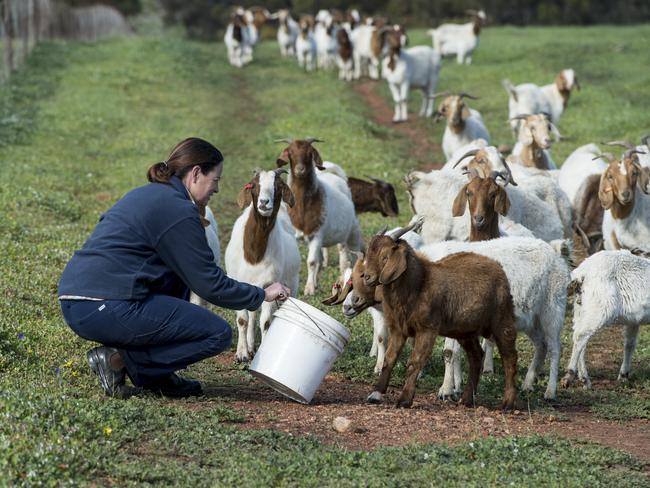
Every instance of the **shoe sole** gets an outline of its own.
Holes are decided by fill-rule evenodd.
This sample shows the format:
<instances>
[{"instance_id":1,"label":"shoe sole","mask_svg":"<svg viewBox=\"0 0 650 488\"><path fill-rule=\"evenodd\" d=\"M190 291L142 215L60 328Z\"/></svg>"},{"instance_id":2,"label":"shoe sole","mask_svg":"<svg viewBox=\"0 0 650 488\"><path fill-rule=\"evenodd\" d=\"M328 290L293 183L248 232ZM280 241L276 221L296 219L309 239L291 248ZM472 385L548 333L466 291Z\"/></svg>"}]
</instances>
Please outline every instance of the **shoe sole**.
<instances>
[{"instance_id":1,"label":"shoe sole","mask_svg":"<svg viewBox=\"0 0 650 488\"><path fill-rule=\"evenodd\" d=\"M109 386L109 382L105 375L103 375L101 370L99 366L99 358L96 351L94 349L87 352L87 359L89 363L91 370L98 376L100 380L100 384L105 392L106 396L115 396L115 387Z\"/></svg>"}]
</instances>

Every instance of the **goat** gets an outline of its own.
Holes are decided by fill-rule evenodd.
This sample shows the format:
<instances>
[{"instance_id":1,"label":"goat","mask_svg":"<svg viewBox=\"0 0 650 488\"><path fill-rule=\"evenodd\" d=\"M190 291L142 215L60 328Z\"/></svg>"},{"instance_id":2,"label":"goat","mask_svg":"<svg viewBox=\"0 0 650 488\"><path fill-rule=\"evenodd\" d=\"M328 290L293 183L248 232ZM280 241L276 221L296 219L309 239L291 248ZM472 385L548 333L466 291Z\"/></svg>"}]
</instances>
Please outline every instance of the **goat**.
<instances>
[{"instance_id":1,"label":"goat","mask_svg":"<svg viewBox=\"0 0 650 488\"><path fill-rule=\"evenodd\" d=\"M549 114L551 122L557 126L563 112L567 107L570 95L573 88L581 89L573 69L564 69L556 77L554 83L542 86L530 83L514 86L509 80L505 79L501 82L509 95L509 117L513 133L516 137L519 121L515 118L519 115L545 113Z\"/></svg>"},{"instance_id":2,"label":"goat","mask_svg":"<svg viewBox=\"0 0 650 488\"><path fill-rule=\"evenodd\" d=\"M292 56L295 55L295 48L296 40L300 32L300 28L297 22L292 18L289 9L281 9L275 14L271 15L271 18L277 18L279 21L279 25L277 33L277 39L282 57Z\"/></svg>"},{"instance_id":3,"label":"goat","mask_svg":"<svg viewBox=\"0 0 650 488\"><path fill-rule=\"evenodd\" d=\"M372 182L352 177L347 177L348 185L351 191L353 201L356 213L369 212L379 212L385 217L394 217L398 215L399 210L394 188L392 184L386 182L376 178L370 178Z\"/></svg>"},{"instance_id":4,"label":"goat","mask_svg":"<svg viewBox=\"0 0 650 488\"><path fill-rule=\"evenodd\" d=\"M309 19L301 19L300 24L300 32L296 40L295 46L298 65L306 71L309 72L314 70L317 52L316 43L312 32L312 28Z\"/></svg>"},{"instance_id":5,"label":"goat","mask_svg":"<svg viewBox=\"0 0 650 488\"><path fill-rule=\"evenodd\" d=\"M456 150L476 139L482 138L489 144L490 140L490 136L479 112L468 107L464 100L466 98L477 99L468 93L460 93L456 95L447 96L440 105L437 112L434 115L434 122L444 117L447 121L442 141L442 146L445 156L448 160Z\"/></svg>"},{"instance_id":6,"label":"goat","mask_svg":"<svg viewBox=\"0 0 650 488\"><path fill-rule=\"evenodd\" d=\"M341 28L336 32L336 40L338 45L336 61L339 69L339 79L347 81L352 81L354 74L353 49L348 33L345 29Z\"/></svg>"},{"instance_id":7,"label":"goat","mask_svg":"<svg viewBox=\"0 0 650 488\"><path fill-rule=\"evenodd\" d=\"M647 291L647 286L650 281L650 259L633 255L628 251L601 251L589 257L577 268L571 274L574 292L573 347L566 374L561 383L564 388L572 384L577 376L584 382L585 388L591 388L591 381L587 371L585 355L588 341L597 332L608 325L619 324L624 325L624 356L618 377L618 381L626 381L630 373L632 356L636 346L640 324L650 322L650 300Z\"/></svg>"},{"instance_id":8,"label":"goat","mask_svg":"<svg viewBox=\"0 0 650 488\"><path fill-rule=\"evenodd\" d=\"M388 385L392 371L407 337L414 337L414 346L407 368L407 378L397 403L397 407L411 407L414 395L416 380L432 350L437 335L456 338L466 351L470 365L469 381L460 400L466 405L472 405L479 381L483 354L477 336L492 336L497 344L504 364L506 383L502 408L513 409L516 398L516 374L517 352L515 346L516 334L513 301L508 280L501 266L491 259L471 253L459 253L431 263L424 255L417 253L404 241L379 234L370 241L365 261L364 282L369 287L381 285L382 304L390 337L383 368L374 390L367 399L372 403L381 402Z\"/></svg>"},{"instance_id":9,"label":"goat","mask_svg":"<svg viewBox=\"0 0 650 488\"><path fill-rule=\"evenodd\" d=\"M226 247L225 260L227 274L235 279L265 287L275 282L281 282L290 288L293 296L297 293L301 259L292 227L281 204L283 202L291 208L295 201L292 191L279 175L287 170L278 169L274 171L259 171L252 180L241 189L238 198L238 205L245 210L234 224L230 241ZM237 311L237 323L239 334L236 357L240 361L249 361L254 353L256 311ZM274 304L270 302L264 302L261 306L259 325L263 339L269 327Z\"/></svg>"},{"instance_id":10,"label":"goat","mask_svg":"<svg viewBox=\"0 0 650 488\"><path fill-rule=\"evenodd\" d=\"M233 66L240 68L252 60L252 49L250 46L250 41L248 29L243 16L238 15L234 15L228 25L224 37L224 43L227 49L229 63Z\"/></svg>"},{"instance_id":11,"label":"goat","mask_svg":"<svg viewBox=\"0 0 650 488\"><path fill-rule=\"evenodd\" d=\"M287 211L295 228L303 234L308 241L308 275L304 293L312 296L317 288L318 276L322 262L321 248L339 244L339 262L341 274L350 266L348 250L361 251L364 247L350 191L346 181L337 175L325 172L317 173L314 168L325 169L319 153L311 144L319 139L309 138L304 140L295 140L285 139L278 142L285 142L289 145L281 153L277 160L278 167L290 163L289 185L295 197L295 205Z\"/></svg>"},{"instance_id":12,"label":"goat","mask_svg":"<svg viewBox=\"0 0 650 488\"><path fill-rule=\"evenodd\" d=\"M380 58L383 51L385 36L389 28L384 28L384 21L374 22L370 24L359 24L351 33L351 41L354 47L353 55L354 59L354 79L360 79L363 74L367 73L370 78L376 80L380 78Z\"/></svg>"},{"instance_id":13,"label":"goat","mask_svg":"<svg viewBox=\"0 0 650 488\"><path fill-rule=\"evenodd\" d=\"M433 48L442 56L449 56L456 55L457 64L471 64L473 51L478 47L480 31L486 20L486 16L483 10L476 11L471 10L467 12L474 16L471 22L463 24L442 24L438 28L428 30L427 34L432 37Z\"/></svg>"},{"instance_id":14,"label":"goat","mask_svg":"<svg viewBox=\"0 0 650 488\"><path fill-rule=\"evenodd\" d=\"M388 55L382 62L383 76L388 82L395 106L393 122L407 121L407 105L410 88L418 88L422 90L423 98L419 115L428 117L432 115L434 107L434 94L438 79L441 64L439 55L431 48L426 46L418 46L407 49L402 48L404 33L400 30L391 30L386 36L386 40L389 47Z\"/></svg>"},{"instance_id":15,"label":"goat","mask_svg":"<svg viewBox=\"0 0 650 488\"><path fill-rule=\"evenodd\" d=\"M649 193L650 176L639 164L635 149L629 149L620 160L613 158L610 154L601 155L609 158L611 162L601 176L599 185L598 196L602 206L605 210L603 218L602 231L605 249L610 250L640 248L647 250L650 239L650 199L642 195L637 195L635 189L637 185L644 194Z\"/></svg>"},{"instance_id":16,"label":"goat","mask_svg":"<svg viewBox=\"0 0 650 488\"><path fill-rule=\"evenodd\" d=\"M337 28L333 23L331 16L328 18L323 16L321 21L317 21L314 30L314 37L316 45L317 57L317 64L319 69L329 69L334 66L336 62L337 44Z\"/></svg>"},{"instance_id":17,"label":"goat","mask_svg":"<svg viewBox=\"0 0 650 488\"><path fill-rule=\"evenodd\" d=\"M558 130L549 119L548 114L521 114L513 118L521 122L519 127L518 136L518 141L508 159L509 162L539 169L550 170L554 170L558 168L550 155L549 150L552 144L553 136L557 141L561 137Z\"/></svg>"},{"instance_id":18,"label":"goat","mask_svg":"<svg viewBox=\"0 0 650 488\"><path fill-rule=\"evenodd\" d=\"M606 163L594 158L602 154L597 145L593 144L588 144L579 147L572 152L566 159L560 168L558 176L558 183L570 200L572 205L575 207L580 188L586 179L591 175L601 175L607 167Z\"/></svg>"},{"instance_id":19,"label":"goat","mask_svg":"<svg viewBox=\"0 0 650 488\"><path fill-rule=\"evenodd\" d=\"M358 307L360 297L370 293L369 288L357 280L363 275L363 259L357 259L352 269L347 269L340 279L335 282L332 289L332 296L321 302L327 305L334 305L343 304L343 313L347 319L352 319L367 307L373 321L373 340L369 356L377 358L374 370L375 374L379 374L383 366L388 338L388 334L385 324L383 310L380 303L372 304L360 308L355 308L354 303ZM417 221L407 228L405 233L401 235L401 239L409 243L413 249L418 249L423 246L423 242L418 232L422 222ZM402 233L403 228L396 228L386 233L390 235L396 235ZM354 293L353 281L356 282L356 287L361 291Z\"/></svg>"},{"instance_id":20,"label":"goat","mask_svg":"<svg viewBox=\"0 0 650 488\"><path fill-rule=\"evenodd\" d=\"M218 225L211 209L206 205L197 205L201 216L202 223L205 229L206 239L214 257L214 261L217 266L220 266L221 254ZM207 308L207 301L206 301L193 292L190 293L190 302Z\"/></svg>"}]
</instances>

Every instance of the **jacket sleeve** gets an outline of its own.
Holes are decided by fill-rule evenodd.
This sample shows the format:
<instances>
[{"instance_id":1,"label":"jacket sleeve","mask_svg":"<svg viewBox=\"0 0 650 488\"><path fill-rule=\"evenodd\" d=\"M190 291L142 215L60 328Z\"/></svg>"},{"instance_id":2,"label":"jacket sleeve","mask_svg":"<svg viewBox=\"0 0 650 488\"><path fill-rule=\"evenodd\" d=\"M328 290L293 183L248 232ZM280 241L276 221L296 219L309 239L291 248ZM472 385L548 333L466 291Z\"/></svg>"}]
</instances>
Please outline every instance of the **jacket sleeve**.
<instances>
[{"instance_id":1,"label":"jacket sleeve","mask_svg":"<svg viewBox=\"0 0 650 488\"><path fill-rule=\"evenodd\" d=\"M265 295L264 290L256 286L234 280L228 277L215 263L213 259L213 254L207 243L205 232L198 219L188 217L173 225L165 231L156 244L156 249L160 257L180 278L189 288L202 298L215 305L236 310L256 310L264 300Z\"/></svg>"}]
</instances>

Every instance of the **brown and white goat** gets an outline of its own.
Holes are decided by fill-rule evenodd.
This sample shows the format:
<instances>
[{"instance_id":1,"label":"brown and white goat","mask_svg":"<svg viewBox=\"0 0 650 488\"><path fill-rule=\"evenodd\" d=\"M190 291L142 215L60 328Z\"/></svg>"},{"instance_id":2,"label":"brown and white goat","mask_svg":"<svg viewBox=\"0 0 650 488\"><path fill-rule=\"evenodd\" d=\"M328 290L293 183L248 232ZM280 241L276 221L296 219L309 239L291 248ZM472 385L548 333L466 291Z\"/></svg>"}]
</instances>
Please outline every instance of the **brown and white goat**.
<instances>
[{"instance_id":1,"label":"brown and white goat","mask_svg":"<svg viewBox=\"0 0 650 488\"><path fill-rule=\"evenodd\" d=\"M295 237L294 230L281 204L284 202L290 209L294 204L293 193L280 175L287 170L277 169L273 171L259 171L252 180L241 189L238 198L238 204L244 211L234 224L230 240L225 252L225 262L227 273L231 278L264 287L276 282L282 283L289 287L293 296L297 293L299 282L300 256ZM254 353L256 311L241 310L237 312L237 324L239 331L236 358L241 361L248 361ZM259 326L263 337L269 327L274 304L269 302L264 302L261 307Z\"/></svg>"},{"instance_id":2,"label":"brown and white goat","mask_svg":"<svg viewBox=\"0 0 650 488\"><path fill-rule=\"evenodd\" d=\"M621 159L616 159L607 153L598 157L606 157L611 161L601 177L598 194L601 204L605 210L603 220L602 231L605 249L610 250L639 248L647 250L650 242L650 198L645 196L649 191L650 178L640 165L635 150L627 150ZM643 193L637 195L636 188L637 184Z\"/></svg>"},{"instance_id":3,"label":"brown and white goat","mask_svg":"<svg viewBox=\"0 0 650 488\"><path fill-rule=\"evenodd\" d=\"M393 185L377 178L370 178L372 182L352 177L348 177L348 185L351 191L356 213L369 212L379 212L385 217L394 217L398 215L399 211L398 205Z\"/></svg>"},{"instance_id":4,"label":"brown and white goat","mask_svg":"<svg viewBox=\"0 0 650 488\"><path fill-rule=\"evenodd\" d=\"M339 80L352 81L354 73L353 46L347 32L344 28L340 28L336 33L337 49L337 63L339 70Z\"/></svg>"},{"instance_id":5,"label":"brown and white goat","mask_svg":"<svg viewBox=\"0 0 650 488\"><path fill-rule=\"evenodd\" d=\"M364 282L369 287L381 285L382 302L390 338L383 369L374 391L368 398L368 402L380 402L387 389L392 370L408 337L414 337L414 346L408 363L406 381L397 403L397 407L410 407L413 401L417 378L431 352L438 334L457 339L466 351L470 365L469 381L460 400L466 405L473 404L481 372L483 353L478 340L479 336L494 338L503 359L506 383L502 407L506 409L513 409L516 398L516 374L517 352L515 347L516 335L514 308L508 280L501 266L491 259L472 253L458 253L433 263L423 255L416 253L406 242L381 235L371 239L365 261Z\"/></svg>"},{"instance_id":6,"label":"brown and white goat","mask_svg":"<svg viewBox=\"0 0 650 488\"><path fill-rule=\"evenodd\" d=\"M318 276L322 263L321 248L337 244L339 248L339 262L341 274L350 267L349 250L360 252L364 247L349 187L344 179L337 175L325 172L316 172L316 168L323 170L324 166L320 155L312 144L318 139L309 138L304 140L282 140L289 145L281 152L277 160L278 167L289 163L290 167L289 185L295 198L295 205L288 210L291 221L296 230L302 233L307 240L309 249L307 258L308 272L305 295L313 295L317 287Z\"/></svg>"},{"instance_id":7,"label":"brown and white goat","mask_svg":"<svg viewBox=\"0 0 650 488\"><path fill-rule=\"evenodd\" d=\"M464 99L469 98L474 100L477 98L467 93L459 93L461 94L447 96L440 104L438 110L434 115L434 122L446 117L447 124L443 135L442 144L443 151L447 160L449 160L454 152L473 141L480 138L485 140L488 145L490 142L490 136L479 112L468 107Z\"/></svg>"},{"instance_id":8,"label":"brown and white goat","mask_svg":"<svg viewBox=\"0 0 650 488\"><path fill-rule=\"evenodd\" d=\"M548 152L554 139L559 140L561 136L558 130L553 124L547 114L540 113L531 115L519 115L510 120L517 120L521 121L518 134L518 141L508 159L511 162L523 165L523 166L549 170L558 168Z\"/></svg>"}]
</instances>

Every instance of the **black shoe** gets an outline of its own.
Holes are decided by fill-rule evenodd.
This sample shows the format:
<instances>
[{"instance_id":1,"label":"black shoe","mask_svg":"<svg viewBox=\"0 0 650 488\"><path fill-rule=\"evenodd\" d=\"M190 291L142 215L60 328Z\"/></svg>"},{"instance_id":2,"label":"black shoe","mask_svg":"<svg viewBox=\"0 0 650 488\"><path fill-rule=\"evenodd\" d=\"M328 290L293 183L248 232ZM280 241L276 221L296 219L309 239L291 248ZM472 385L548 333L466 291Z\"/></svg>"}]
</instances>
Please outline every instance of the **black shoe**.
<instances>
[{"instance_id":1,"label":"black shoe","mask_svg":"<svg viewBox=\"0 0 650 488\"><path fill-rule=\"evenodd\" d=\"M87 359L93 372L98 375L102 387L108 396L116 396L123 385L125 384L126 372L125 367L118 371L113 369L111 365L110 359L112 355L118 352L115 348L101 346L92 349L87 352Z\"/></svg>"},{"instance_id":2,"label":"black shoe","mask_svg":"<svg viewBox=\"0 0 650 488\"><path fill-rule=\"evenodd\" d=\"M168 376L161 378L155 382L147 385L144 385L143 388L157 394L170 397L179 398L194 396L199 396L203 394L201 383L198 381L185 378L179 376L175 373L173 373Z\"/></svg>"}]
</instances>

